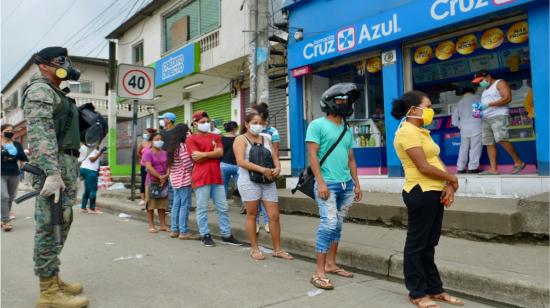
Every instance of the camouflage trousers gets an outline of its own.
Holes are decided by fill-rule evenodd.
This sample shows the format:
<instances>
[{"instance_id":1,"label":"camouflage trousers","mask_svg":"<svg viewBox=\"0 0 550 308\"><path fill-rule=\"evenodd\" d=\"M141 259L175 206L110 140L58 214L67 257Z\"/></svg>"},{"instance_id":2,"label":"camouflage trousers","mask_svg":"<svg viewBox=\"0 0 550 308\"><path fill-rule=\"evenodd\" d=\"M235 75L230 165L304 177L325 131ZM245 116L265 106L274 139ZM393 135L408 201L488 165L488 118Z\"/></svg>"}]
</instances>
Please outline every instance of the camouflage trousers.
<instances>
[{"instance_id":1,"label":"camouflage trousers","mask_svg":"<svg viewBox=\"0 0 550 308\"><path fill-rule=\"evenodd\" d=\"M36 228L34 240L34 270L36 275L42 277L50 277L55 275L59 270L60 261L58 257L63 247L55 245L55 239L53 227L51 223L51 206L53 202L53 196L48 198L39 196L36 198L35 213ZM67 238L73 218L72 206L76 203L78 184L77 180L79 172L79 168L77 158L69 155L59 154L58 159L62 177L66 187L63 193L63 216L62 235L64 244ZM36 180L33 180L34 189L40 189L39 185Z\"/></svg>"}]
</instances>

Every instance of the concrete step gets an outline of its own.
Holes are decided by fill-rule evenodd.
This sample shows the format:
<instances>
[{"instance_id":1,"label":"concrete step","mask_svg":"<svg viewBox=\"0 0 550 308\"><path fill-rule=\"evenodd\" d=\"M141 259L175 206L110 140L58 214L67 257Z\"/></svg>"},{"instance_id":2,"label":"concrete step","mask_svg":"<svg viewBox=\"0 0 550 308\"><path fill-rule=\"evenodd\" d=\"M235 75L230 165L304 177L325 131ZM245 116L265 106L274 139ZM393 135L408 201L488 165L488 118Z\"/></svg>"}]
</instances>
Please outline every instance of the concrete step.
<instances>
[{"instance_id":1,"label":"concrete step","mask_svg":"<svg viewBox=\"0 0 550 308\"><path fill-rule=\"evenodd\" d=\"M520 307L549 307L549 267L548 262L549 254L548 247L540 245L487 243L443 236L437 249L436 261L446 289L491 301L499 305L505 304ZM390 279L402 280L402 258L406 229L345 223L337 261L345 267L382 275ZM294 255L312 259L315 254L315 235L319 220L313 217L281 214L282 246ZM127 191L109 191L98 194L98 206L105 210L116 214L123 213L131 215L133 219L145 220L145 212L139 210L139 203L126 201ZM247 237L244 227L245 216L239 214L239 202L229 208L233 233L239 240L246 241ZM218 230L214 211L209 214L210 227L213 234L217 234ZM265 246L271 247L270 236L262 231L258 241ZM190 225L193 232L197 231L195 215L190 215ZM407 293L403 285L403 297ZM146 227L144 223L144 235L146 235Z\"/></svg>"},{"instance_id":2,"label":"concrete step","mask_svg":"<svg viewBox=\"0 0 550 308\"><path fill-rule=\"evenodd\" d=\"M549 207L548 194L524 199L509 199L462 197L456 197L454 205L446 210L443 226L444 231L455 236L464 237L473 237L485 239L492 239L496 238L507 239L518 237L527 236L547 241L548 237L548 211ZM368 192L363 194L363 201L354 204L348 214L348 219L357 222L370 222L380 223L388 227L397 226L407 226L407 210L403 202L401 194L391 193L384 193ZM291 214L300 214L318 216L318 205L311 199L298 191L294 196L289 190L279 189L279 208L282 213Z\"/></svg>"}]
</instances>

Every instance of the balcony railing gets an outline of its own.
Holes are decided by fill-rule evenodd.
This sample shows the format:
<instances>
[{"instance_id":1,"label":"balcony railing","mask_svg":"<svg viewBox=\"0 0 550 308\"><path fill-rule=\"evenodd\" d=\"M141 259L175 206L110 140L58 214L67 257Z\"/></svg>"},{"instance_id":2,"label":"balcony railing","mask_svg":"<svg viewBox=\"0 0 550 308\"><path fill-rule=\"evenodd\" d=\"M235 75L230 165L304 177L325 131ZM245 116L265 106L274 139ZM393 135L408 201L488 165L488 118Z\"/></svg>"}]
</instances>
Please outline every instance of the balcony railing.
<instances>
[{"instance_id":1,"label":"balcony railing","mask_svg":"<svg viewBox=\"0 0 550 308\"><path fill-rule=\"evenodd\" d=\"M87 103L92 103L96 109L96 111L107 116L108 112L108 108L109 104L107 97L89 96L78 96L74 95L76 96L71 96L75 99L77 106L81 106ZM132 112L132 104L122 103L117 103L117 112ZM143 113L147 112L150 106L144 105L138 105L138 113Z\"/></svg>"},{"instance_id":2,"label":"balcony railing","mask_svg":"<svg viewBox=\"0 0 550 308\"><path fill-rule=\"evenodd\" d=\"M219 30L215 31L207 34L195 40L195 42L199 42L200 48L201 53L219 46Z\"/></svg>"}]
</instances>

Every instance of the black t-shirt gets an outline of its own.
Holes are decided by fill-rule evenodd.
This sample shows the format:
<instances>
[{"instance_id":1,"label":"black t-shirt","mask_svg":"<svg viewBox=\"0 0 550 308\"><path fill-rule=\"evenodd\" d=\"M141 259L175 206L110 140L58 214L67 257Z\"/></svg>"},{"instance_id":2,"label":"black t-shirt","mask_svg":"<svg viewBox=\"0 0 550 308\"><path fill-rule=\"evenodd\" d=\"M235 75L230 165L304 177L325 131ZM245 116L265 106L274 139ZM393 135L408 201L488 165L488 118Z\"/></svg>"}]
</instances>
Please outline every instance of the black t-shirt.
<instances>
[{"instance_id":1,"label":"black t-shirt","mask_svg":"<svg viewBox=\"0 0 550 308\"><path fill-rule=\"evenodd\" d=\"M233 144L235 140L236 137L228 137L224 136L220 139L222 140L224 154L221 160L222 162L227 164L236 165L236 159L233 150Z\"/></svg>"},{"instance_id":2,"label":"black t-shirt","mask_svg":"<svg viewBox=\"0 0 550 308\"><path fill-rule=\"evenodd\" d=\"M15 140L13 143L17 150L17 154L14 156L10 155L6 149L2 145L1 160L1 175L19 175L19 170L18 161L23 161L27 162L28 159L20 143Z\"/></svg>"},{"instance_id":3,"label":"black t-shirt","mask_svg":"<svg viewBox=\"0 0 550 308\"><path fill-rule=\"evenodd\" d=\"M174 133L174 129L169 129L171 130L163 130L162 133L163 138L164 142L162 149L166 151L167 149L168 144L171 140L172 136Z\"/></svg>"}]
</instances>

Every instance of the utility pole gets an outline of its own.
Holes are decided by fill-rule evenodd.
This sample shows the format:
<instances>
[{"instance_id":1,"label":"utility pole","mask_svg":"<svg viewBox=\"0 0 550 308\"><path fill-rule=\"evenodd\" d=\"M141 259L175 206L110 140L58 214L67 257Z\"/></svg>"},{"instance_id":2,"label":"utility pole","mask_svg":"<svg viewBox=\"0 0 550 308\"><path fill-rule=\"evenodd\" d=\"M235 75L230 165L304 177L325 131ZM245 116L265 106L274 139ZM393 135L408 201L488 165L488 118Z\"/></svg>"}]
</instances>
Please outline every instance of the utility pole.
<instances>
[{"instance_id":1,"label":"utility pole","mask_svg":"<svg viewBox=\"0 0 550 308\"><path fill-rule=\"evenodd\" d=\"M257 94L257 80L256 76L257 68L257 44L258 34L257 30L258 22L258 0L248 0L249 18L249 30L250 35L249 48L250 48L249 55L250 86L250 102L252 105L256 102Z\"/></svg>"},{"instance_id":2,"label":"utility pole","mask_svg":"<svg viewBox=\"0 0 550 308\"><path fill-rule=\"evenodd\" d=\"M257 102L269 104L269 77L268 73L270 54L269 31L269 17L270 13L269 6L269 0L258 0L258 25L257 30L258 35L256 63L257 67Z\"/></svg>"},{"instance_id":3,"label":"utility pole","mask_svg":"<svg viewBox=\"0 0 550 308\"><path fill-rule=\"evenodd\" d=\"M116 151L116 142L117 112L117 105L118 107L116 89L117 71L116 48L116 43L113 41L109 41L109 81L108 114L108 125L109 129L108 138L108 145L110 148L108 152L108 158L109 166L113 166L117 164Z\"/></svg>"}]
</instances>

